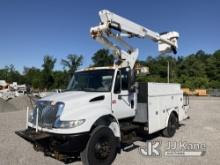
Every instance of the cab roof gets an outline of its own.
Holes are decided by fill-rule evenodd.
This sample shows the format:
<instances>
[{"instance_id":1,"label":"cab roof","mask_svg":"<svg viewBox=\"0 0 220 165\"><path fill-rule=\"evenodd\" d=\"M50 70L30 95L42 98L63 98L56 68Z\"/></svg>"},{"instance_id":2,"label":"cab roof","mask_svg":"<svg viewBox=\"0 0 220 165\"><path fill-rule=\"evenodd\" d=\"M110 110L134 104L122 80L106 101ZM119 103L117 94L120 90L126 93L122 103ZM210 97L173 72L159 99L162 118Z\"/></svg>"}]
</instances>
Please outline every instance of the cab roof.
<instances>
[{"instance_id":1,"label":"cab roof","mask_svg":"<svg viewBox=\"0 0 220 165\"><path fill-rule=\"evenodd\" d=\"M97 70L110 69L115 69L118 67L112 66L106 66L104 67L90 67L82 69L77 70L76 72L87 71Z\"/></svg>"}]
</instances>

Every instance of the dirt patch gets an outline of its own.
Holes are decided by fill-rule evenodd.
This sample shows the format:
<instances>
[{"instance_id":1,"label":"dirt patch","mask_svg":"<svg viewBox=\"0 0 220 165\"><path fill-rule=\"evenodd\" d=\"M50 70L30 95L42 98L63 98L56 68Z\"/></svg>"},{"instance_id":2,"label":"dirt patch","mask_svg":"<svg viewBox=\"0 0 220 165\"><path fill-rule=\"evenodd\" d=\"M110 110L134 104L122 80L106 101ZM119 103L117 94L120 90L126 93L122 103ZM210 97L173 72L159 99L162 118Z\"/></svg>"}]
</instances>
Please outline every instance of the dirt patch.
<instances>
[{"instance_id":1,"label":"dirt patch","mask_svg":"<svg viewBox=\"0 0 220 165\"><path fill-rule=\"evenodd\" d=\"M16 111L17 110L13 105L6 101L0 98L0 112L5 112Z\"/></svg>"},{"instance_id":2,"label":"dirt patch","mask_svg":"<svg viewBox=\"0 0 220 165\"><path fill-rule=\"evenodd\" d=\"M4 100L0 98L0 112L6 112L15 111L22 110L26 110L27 106L31 108L33 108L33 106L35 101L36 100L26 95L24 96L20 96L7 101Z\"/></svg>"},{"instance_id":3,"label":"dirt patch","mask_svg":"<svg viewBox=\"0 0 220 165\"><path fill-rule=\"evenodd\" d=\"M9 103L10 104L14 106L15 108L16 106L16 109L22 110L26 110L27 106L31 108L33 107L34 102L32 98L26 95L22 96L16 97L8 101Z\"/></svg>"}]
</instances>

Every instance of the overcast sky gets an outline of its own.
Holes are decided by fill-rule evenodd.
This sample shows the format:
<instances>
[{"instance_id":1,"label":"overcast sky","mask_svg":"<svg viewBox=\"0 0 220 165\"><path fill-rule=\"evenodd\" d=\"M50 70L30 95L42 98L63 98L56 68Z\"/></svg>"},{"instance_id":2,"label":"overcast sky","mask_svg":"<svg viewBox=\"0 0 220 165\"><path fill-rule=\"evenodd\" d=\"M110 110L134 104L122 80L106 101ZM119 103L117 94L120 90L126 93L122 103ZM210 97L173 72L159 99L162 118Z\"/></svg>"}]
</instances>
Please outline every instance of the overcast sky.
<instances>
[{"instance_id":1,"label":"overcast sky","mask_svg":"<svg viewBox=\"0 0 220 165\"><path fill-rule=\"evenodd\" d=\"M89 33L90 27L99 24L98 10L107 9L155 31L159 32L176 30L180 33L179 46L179 50L177 56L187 55L202 49L206 52L211 53L220 48L220 14L219 10L220 4L220 0L183 0L181 1L173 0L92 0L5 0L0 0L0 69L6 65L13 64L21 72L24 66L29 66L41 67L43 56L47 54L51 55L57 59L56 69L61 69L60 60L70 54L80 54L84 55L83 66L88 66L91 62L90 57L99 49L103 47L90 38ZM158 55L156 44L148 40L136 39L131 41L131 44L140 49L139 59L145 59L150 55L154 56Z\"/></svg>"}]
</instances>

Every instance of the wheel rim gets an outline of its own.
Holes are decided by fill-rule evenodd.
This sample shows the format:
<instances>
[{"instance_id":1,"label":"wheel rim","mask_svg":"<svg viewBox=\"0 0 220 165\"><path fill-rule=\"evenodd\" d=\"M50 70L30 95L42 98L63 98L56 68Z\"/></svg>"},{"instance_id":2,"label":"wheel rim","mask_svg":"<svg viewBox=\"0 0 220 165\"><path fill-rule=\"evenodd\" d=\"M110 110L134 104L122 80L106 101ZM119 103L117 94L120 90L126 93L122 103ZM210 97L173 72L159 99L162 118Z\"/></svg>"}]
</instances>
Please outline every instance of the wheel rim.
<instances>
[{"instance_id":1,"label":"wheel rim","mask_svg":"<svg viewBox=\"0 0 220 165\"><path fill-rule=\"evenodd\" d=\"M110 155L111 151L111 147L109 139L105 137L101 137L103 138L99 138L95 145L95 154L96 158L101 159L105 159Z\"/></svg>"}]
</instances>

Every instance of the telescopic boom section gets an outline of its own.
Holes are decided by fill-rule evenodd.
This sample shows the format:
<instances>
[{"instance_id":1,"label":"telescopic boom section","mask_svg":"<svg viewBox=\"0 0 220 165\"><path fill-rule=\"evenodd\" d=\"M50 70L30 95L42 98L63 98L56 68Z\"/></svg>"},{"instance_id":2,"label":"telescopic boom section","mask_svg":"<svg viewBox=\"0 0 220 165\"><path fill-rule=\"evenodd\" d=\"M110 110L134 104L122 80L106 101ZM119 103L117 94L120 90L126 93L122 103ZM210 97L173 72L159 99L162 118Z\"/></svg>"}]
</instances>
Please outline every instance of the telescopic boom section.
<instances>
[{"instance_id":1,"label":"telescopic boom section","mask_svg":"<svg viewBox=\"0 0 220 165\"><path fill-rule=\"evenodd\" d=\"M131 70L133 68L138 56L138 49L131 46L122 38L124 37L133 38L131 37L143 38L147 38L152 40L158 44L158 49L160 53L167 53L173 51L175 55L178 47L177 42L178 37L179 39L179 33L174 31L173 32L159 33L153 31L149 29L135 23L127 19L117 15L107 10L103 10L99 12L99 14L101 20L100 25L91 28L90 31L91 36L97 41L113 51L113 54L115 58L115 64L121 67L125 67L130 66ZM113 41L117 41L118 45L114 44ZM126 50L121 50L123 46Z\"/></svg>"}]
</instances>

